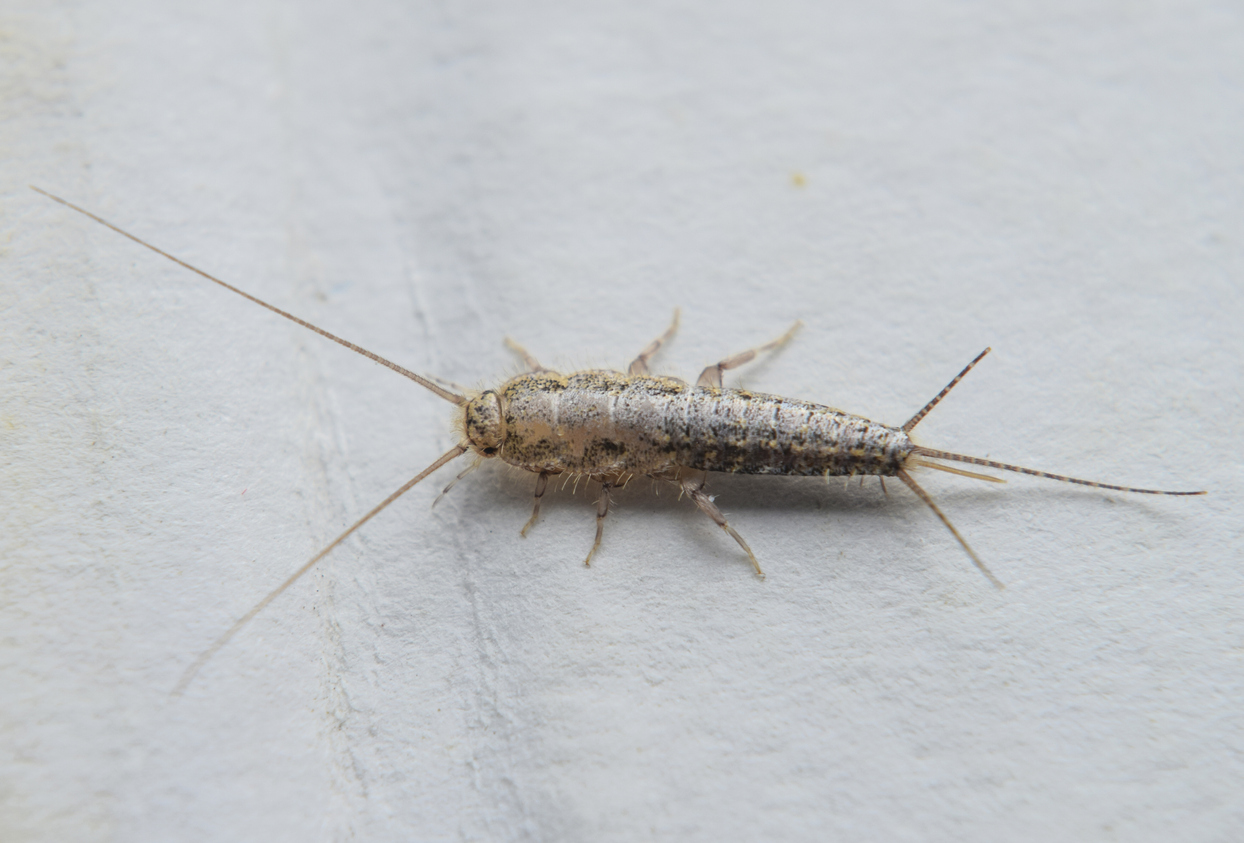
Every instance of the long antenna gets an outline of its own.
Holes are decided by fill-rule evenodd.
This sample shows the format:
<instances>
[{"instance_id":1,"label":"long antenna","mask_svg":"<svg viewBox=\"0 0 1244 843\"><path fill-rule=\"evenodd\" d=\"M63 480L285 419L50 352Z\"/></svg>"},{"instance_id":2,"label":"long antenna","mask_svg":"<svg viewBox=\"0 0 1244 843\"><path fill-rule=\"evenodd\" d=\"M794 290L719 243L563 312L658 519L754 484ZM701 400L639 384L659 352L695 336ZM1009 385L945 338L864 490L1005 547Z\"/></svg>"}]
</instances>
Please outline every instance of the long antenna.
<instances>
[{"instance_id":1,"label":"long antenna","mask_svg":"<svg viewBox=\"0 0 1244 843\"><path fill-rule=\"evenodd\" d=\"M31 189L99 223L136 243L209 280L293 322L343 346L412 380L453 404L460 405L467 400L465 396L457 394L439 386L428 379L412 372L397 364L297 317L223 281L126 231L91 212L34 185L30 185Z\"/></svg>"},{"instance_id":2,"label":"long antenna","mask_svg":"<svg viewBox=\"0 0 1244 843\"><path fill-rule=\"evenodd\" d=\"M201 668L239 631L275 599L292 585L317 563L368 521L428 476L468 450L465 445L457 445L389 496L336 538L242 616L187 668L172 691L172 695L179 697Z\"/></svg>"}]
</instances>

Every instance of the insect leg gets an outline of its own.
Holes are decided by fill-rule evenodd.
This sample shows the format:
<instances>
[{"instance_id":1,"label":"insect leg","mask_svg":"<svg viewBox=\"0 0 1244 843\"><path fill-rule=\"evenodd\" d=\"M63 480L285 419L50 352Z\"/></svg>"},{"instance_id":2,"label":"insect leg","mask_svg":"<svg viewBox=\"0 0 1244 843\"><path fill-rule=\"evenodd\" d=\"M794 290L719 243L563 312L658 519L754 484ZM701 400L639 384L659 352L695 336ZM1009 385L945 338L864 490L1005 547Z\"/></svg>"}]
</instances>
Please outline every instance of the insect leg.
<instances>
[{"instance_id":1,"label":"insect leg","mask_svg":"<svg viewBox=\"0 0 1244 843\"><path fill-rule=\"evenodd\" d=\"M641 351L637 357L629 366L628 375L644 375L651 374L647 362L658 352L662 345L670 340L678 328L680 312L678 308L675 308L672 323L665 333L653 341Z\"/></svg>"},{"instance_id":2,"label":"insect leg","mask_svg":"<svg viewBox=\"0 0 1244 843\"><path fill-rule=\"evenodd\" d=\"M434 500L431 508L435 508L439 501L448 494L457 483L481 465L481 459L478 458L462 471L452 480L448 483Z\"/></svg>"},{"instance_id":3,"label":"insect leg","mask_svg":"<svg viewBox=\"0 0 1244 843\"><path fill-rule=\"evenodd\" d=\"M541 365L536 358L522 346L507 336L504 341L507 347L523 359L524 363L530 372L551 371Z\"/></svg>"},{"instance_id":4,"label":"insect leg","mask_svg":"<svg viewBox=\"0 0 1244 843\"><path fill-rule=\"evenodd\" d=\"M803 323L797 320L785 334L771 342L730 357L712 366L706 367L697 380L696 386L722 387L722 372L744 365L754 359L758 353L775 349L787 342Z\"/></svg>"},{"instance_id":5,"label":"insect leg","mask_svg":"<svg viewBox=\"0 0 1244 843\"><path fill-rule=\"evenodd\" d=\"M520 536L525 537L527 532L535 523L539 516L541 505L541 499L545 492L550 474L546 471L541 471L538 477L535 489L534 498L534 506L532 516L520 532Z\"/></svg>"},{"instance_id":6,"label":"insect leg","mask_svg":"<svg viewBox=\"0 0 1244 843\"><path fill-rule=\"evenodd\" d=\"M597 504L596 534L593 546L585 560L585 566L590 566L590 562L601 543L603 532L603 522L608 513L610 501L610 494L613 484L608 481L602 481L601 495Z\"/></svg>"},{"instance_id":7,"label":"insect leg","mask_svg":"<svg viewBox=\"0 0 1244 843\"><path fill-rule=\"evenodd\" d=\"M709 496L702 490L706 481L706 476L702 476L697 480L685 478L680 481L683 490L695 503L708 516L720 527L733 537L740 546L747 554L759 578L764 579L765 576L753 552L745 541L728 523L724 515Z\"/></svg>"}]
</instances>

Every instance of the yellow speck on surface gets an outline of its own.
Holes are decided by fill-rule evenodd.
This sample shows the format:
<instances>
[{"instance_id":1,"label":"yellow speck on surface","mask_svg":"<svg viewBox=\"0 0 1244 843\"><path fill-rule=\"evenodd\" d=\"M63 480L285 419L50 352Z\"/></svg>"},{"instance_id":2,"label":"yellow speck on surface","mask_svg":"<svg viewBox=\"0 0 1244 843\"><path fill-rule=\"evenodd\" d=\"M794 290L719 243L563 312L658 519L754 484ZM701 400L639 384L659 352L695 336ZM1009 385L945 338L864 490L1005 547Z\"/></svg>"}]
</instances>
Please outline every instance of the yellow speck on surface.
<instances>
[{"instance_id":1,"label":"yellow speck on surface","mask_svg":"<svg viewBox=\"0 0 1244 843\"><path fill-rule=\"evenodd\" d=\"M797 171L791 174L791 185L796 188L804 188L807 184L807 179L805 175Z\"/></svg>"}]
</instances>

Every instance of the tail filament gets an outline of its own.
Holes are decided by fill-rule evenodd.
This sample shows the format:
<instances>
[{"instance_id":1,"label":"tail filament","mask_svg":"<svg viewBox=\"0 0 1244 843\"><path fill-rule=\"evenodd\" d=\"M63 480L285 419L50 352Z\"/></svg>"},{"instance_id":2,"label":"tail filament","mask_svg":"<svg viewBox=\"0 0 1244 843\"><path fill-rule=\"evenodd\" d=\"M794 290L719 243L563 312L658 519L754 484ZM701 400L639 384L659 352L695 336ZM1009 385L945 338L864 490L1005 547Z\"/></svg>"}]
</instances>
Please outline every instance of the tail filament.
<instances>
[{"instance_id":1,"label":"tail filament","mask_svg":"<svg viewBox=\"0 0 1244 843\"><path fill-rule=\"evenodd\" d=\"M920 456L959 462L1008 471L1101 489L1143 494L1178 496L1187 496L1204 495L1207 491L1172 491L1120 486L1055 474L977 457L970 456L919 446L915 446L914 454ZM951 470L947 467L929 464L929 467Z\"/></svg>"}]
</instances>

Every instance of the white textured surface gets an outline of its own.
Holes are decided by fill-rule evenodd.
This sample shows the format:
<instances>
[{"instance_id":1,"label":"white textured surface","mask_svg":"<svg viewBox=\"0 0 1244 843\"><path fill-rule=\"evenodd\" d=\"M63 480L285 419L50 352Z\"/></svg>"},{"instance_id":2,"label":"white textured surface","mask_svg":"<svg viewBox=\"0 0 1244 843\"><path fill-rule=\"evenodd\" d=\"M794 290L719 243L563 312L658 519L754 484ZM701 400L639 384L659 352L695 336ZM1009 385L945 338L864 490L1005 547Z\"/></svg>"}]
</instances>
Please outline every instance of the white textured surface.
<instances>
[{"instance_id":1,"label":"white textured surface","mask_svg":"<svg viewBox=\"0 0 1244 843\"><path fill-rule=\"evenodd\" d=\"M1238 3L502 3L12 3L0 13L0 220L0 836L5 840L1229 840L1244 823L1244 689L1240 497L1244 283L1244 24ZM992 590L942 528L906 491L725 478L711 488L770 573L758 583L733 544L690 506L636 487L621 498L594 568L580 566L594 527L585 495L555 495L525 541L531 480L480 471L429 512L449 470L410 494L267 611L209 664L182 700L167 695L182 668L232 620L344 526L453 444L448 405L397 377L206 283L25 189L33 182L78 201L192 262L415 370L480 384L516 369L500 339L511 334L549 364L624 366L682 304L685 328L655 368L686 376L803 318L808 327L786 351L741 373L747 384L900 423L987 343L996 351L920 428L923 442L1108 481L1212 489L1207 499L1139 499L1017 478L1004 488L934 475L925 484L1010 588Z\"/></svg>"}]
</instances>

